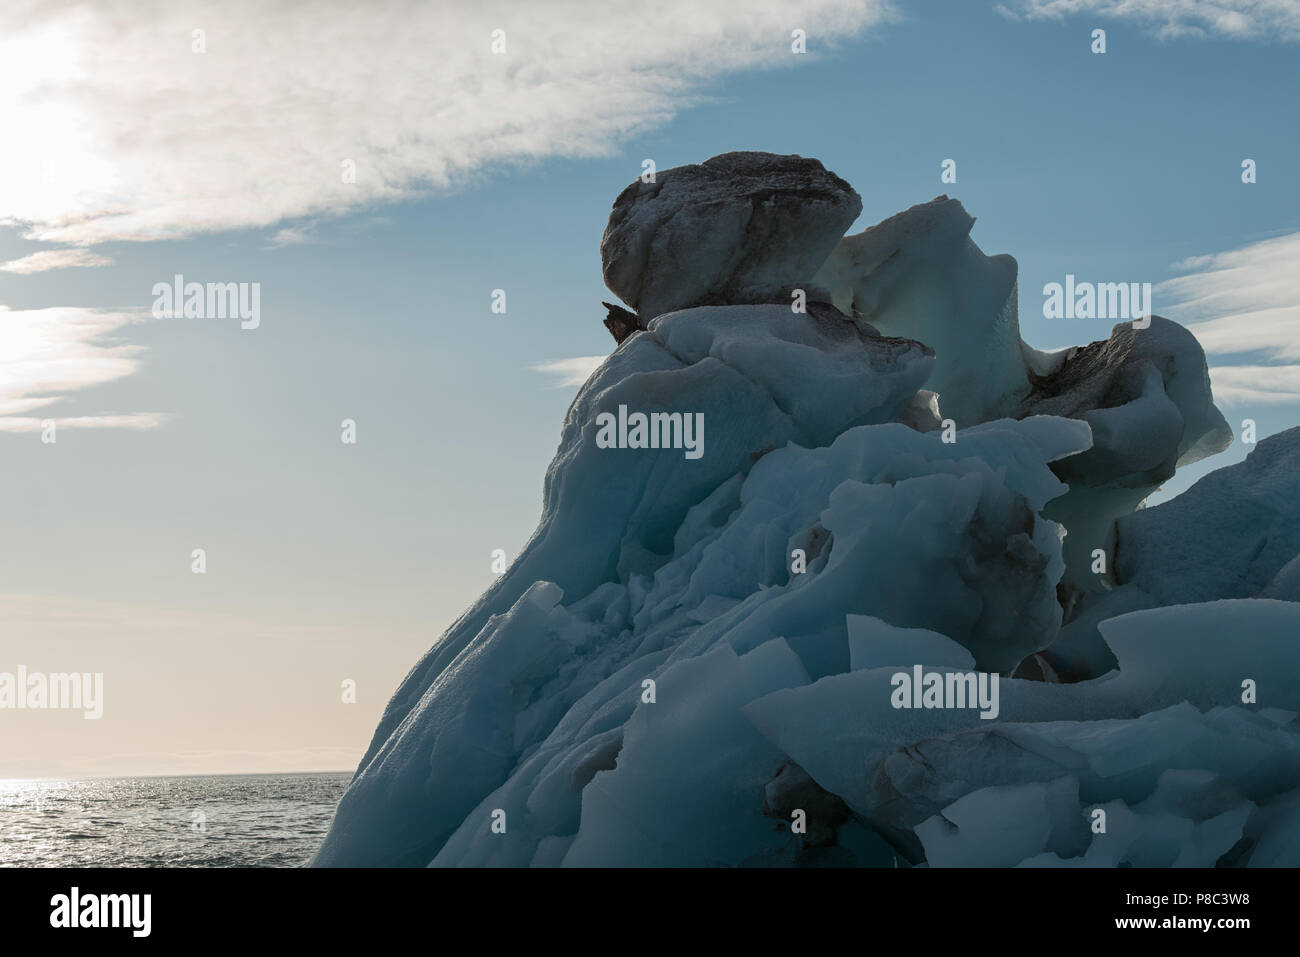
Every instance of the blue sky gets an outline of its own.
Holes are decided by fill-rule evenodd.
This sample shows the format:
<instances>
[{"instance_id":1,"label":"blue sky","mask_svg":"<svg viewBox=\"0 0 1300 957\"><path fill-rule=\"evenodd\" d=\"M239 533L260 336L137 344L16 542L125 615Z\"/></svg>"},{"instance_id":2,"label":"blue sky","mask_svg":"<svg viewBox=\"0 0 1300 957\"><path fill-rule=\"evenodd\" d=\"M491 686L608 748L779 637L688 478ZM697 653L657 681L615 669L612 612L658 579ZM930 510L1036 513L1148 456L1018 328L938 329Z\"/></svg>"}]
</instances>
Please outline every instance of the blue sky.
<instances>
[{"instance_id":1,"label":"blue sky","mask_svg":"<svg viewBox=\"0 0 1300 957\"><path fill-rule=\"evenodd\" d=\"M1229 423L1255 418L1261 437L1300 422L1299 333L1299 17L1293 3L1264 4L1245 20L1224 19L1235 3L1181 4L1194 15L1171 20L1153 0L1115 17L1108 2L1007 4L941 2L883 5L825 0L802 7L770 3L730 8L749 24L737 35L702 4L683 4L670 30L602 33L574 2L540 22L503 8L449 15L455 40L487 47L488 24L504 23L519 62L488 82L496 61L411 50L381 23L355 105L319 77L365 51L352 24L303 24L282 56L302 63L244 89L234 78L270 53L220 41L225 20L200 7L187 19L160 5L142 35L157 44L159 24L178 23L179 65L93 87L57 74L0 104L26 123L50 116L48 143L74 143L65 116L109 116L47 196L22 186L32 162L0 178L0 319L0 444L7 464L0 476L0 669L104 671L107 708L98 723L70 714L6 714L0 776L352 768L400 676L491 580L491 550L517 553L538 518L542 479L575 388L535 365L608 353L598 244L613 199L651 157L661 170L739 148L815 156L857 188L864 202L857 230L943 192L963 200L982 250L1019 259L1022 336L1041 349L1105 339L1109 321L1042 319L1042 284L1065 278L1156 282L1156 313L1211 324L1212 366L1268 366L1214 381ZM151 287L179 272L189 280L261 283L261 323L150 318ZM93 67L78 30L19 7L29 17L7 41L47 55L64 43ZM191 77L190 24L208 23L207 86ZM46 250L107 264L25 271L24 258ZM1166 494L1246 454L1241 442L1169 483ZM351 194L335 185L339 157L357 156L363 187ZM789 54L789 26L809 29L807 56ZM49 417L67 424L49 446L32 423ZM207 549L208 574L191 574L191 549ZM340 681L358 681L358 704L341 704ZM1094 27L1107 29L1107 53L1089 52ZM943 159L957 160L957 184L939 182ZM340 443L342 419L357 421L357 444ZM1258 163L1258 183L1241 183L1242 159ZM507 315L489 311L496 288L507 291ZM567 68L556 51L589 45ZM123 50L143 40L122 27ZM138 135L153 121L171 132Z\"/></svg>"}]
</instances>

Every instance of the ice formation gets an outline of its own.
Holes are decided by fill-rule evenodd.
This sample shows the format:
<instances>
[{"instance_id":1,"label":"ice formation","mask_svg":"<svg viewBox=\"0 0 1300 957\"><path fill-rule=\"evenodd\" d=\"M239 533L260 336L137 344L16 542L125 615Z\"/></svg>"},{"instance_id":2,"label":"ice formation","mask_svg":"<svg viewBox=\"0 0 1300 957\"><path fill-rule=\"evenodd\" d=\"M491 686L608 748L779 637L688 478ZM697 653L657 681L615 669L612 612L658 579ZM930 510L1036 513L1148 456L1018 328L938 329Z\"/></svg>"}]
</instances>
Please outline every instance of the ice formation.
<instances>
[{"instance_id":1,"label":"ice formation","mask_svg":"<svg viewBox=\"0 0 1300 957\"><path fill-rule=\"evenodd\" d=\"M780 301L789 304L792 289L806 285L862 210L861 198L849 185L813 158L735 151L695 164L659 172L648 182L640 178L617 197L601 244L604 278L608 287L646 319L691 305Z\"/></svg>"},{"instance_id":2,"label":"ice formation","mask_svg":"<svg viewBox=\"0 0 1300 957\"><path fill-rule=\"evenodd\" d=\"M1264 441L1244 464L1213 474L1171 503L1133 511L1178 465L1219 450L1232 438L1211 397L1203 353L1190 333L1156 316L1147 329L1121 323L1106 342L1047 355L1019 339L1015 260L980 252L961 204L943 196L841 240L861 206L855 191L812 159L733 153L633 184L617 199L601 249L607 285L636 311L610 307L617 348L579 391L564 422L538 528L514 564L437 642L394 694L314 862L319 865L673 866L678 865L1177 866L1300 865L1300 603L1300 506L1295 495L1300 429ZM654 436L611 449L596 443L598 415L641 413ZM672 416L703 413L704 454L693 460L672 447ZM1097 548L1108 572L1091 571Z\"/></svg>"}]
</instances>

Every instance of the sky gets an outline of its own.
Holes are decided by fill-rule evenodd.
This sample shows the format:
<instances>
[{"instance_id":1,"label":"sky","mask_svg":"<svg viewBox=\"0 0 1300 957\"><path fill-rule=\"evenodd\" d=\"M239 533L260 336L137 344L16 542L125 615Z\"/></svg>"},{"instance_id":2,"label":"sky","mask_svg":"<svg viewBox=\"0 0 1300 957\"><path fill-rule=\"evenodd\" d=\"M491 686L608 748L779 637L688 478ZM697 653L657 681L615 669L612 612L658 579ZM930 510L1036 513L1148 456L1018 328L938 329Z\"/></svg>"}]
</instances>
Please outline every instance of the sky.
<instances>
[{"instance_id":1,"label":"sky","mask_svg":"<svg viewBox=\"0 0 1300 957\"><path fill-rule=\"evenodd\" d=\"M613 200L651 158L660 170L741 148L814 156L856 187L864 205L852 233L943 192L964 202L981 249L1018 258L1021 335L1049 350L1108 337L1110 321L1042 318L1042 287L1051 281L1152 282L1155 312L1188 323L1208 351L1216 397L1235 433L1251 418L1260 438L1300 423L1300 4L1292 0L1051 0L882 3L874 0L482 3L18 3L0 9L0 457L0 671L103 672L104 717L86 721L78 711L0 710L0 777L353 769L401 676L493 579L492 550L515 556L539 519L543 476L577 385L614 344L602 322L599 242ZM154 316L155 285L185 281L259 284L259 322ZM1248 453L1243 441L1179 474L1153 502ZM939 181L944 159L956 161L957 183ZM791 51L794 29L806 31L806 54ZM1093 30L1105 29L1106 52L1093 53ZM506 314L492 312L494 290L505 291ZM344 419L355 423L355 443L342 442Z\"/></svg>"}]
</instances>

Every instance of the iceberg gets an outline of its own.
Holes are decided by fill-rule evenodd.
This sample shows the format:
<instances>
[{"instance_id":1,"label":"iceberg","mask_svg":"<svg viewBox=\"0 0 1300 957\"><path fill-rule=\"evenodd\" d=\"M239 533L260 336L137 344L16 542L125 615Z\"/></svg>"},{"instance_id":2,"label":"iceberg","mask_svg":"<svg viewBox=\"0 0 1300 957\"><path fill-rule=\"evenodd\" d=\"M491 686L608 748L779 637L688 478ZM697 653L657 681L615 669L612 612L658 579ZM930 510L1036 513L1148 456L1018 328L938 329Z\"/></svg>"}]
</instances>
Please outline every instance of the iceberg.
<instances>
[{"instance_id":1,"label":"iceberg","mask_svg":"<svg viewBox=\"0 0 1300 957\"><path fill-rule=\"evenodd\" d=\"M631 309L605 304L617 346L572 400L545 483L540 525L509 569L439 638L393 694L313 863L319 866L1286 866L1300 856L1300 568L1299 429L1264 441L1244 464L1212 474L1171 503L1137 508L1177 467L1220 450L1232 436L1213 402L1201 347L1187 330L1163 318L1117 325L1107 341L1047 355L1019 338L1014 258L980 252L961 203L943 196L844 238L861 205L857 192L814 159L733 152L634 183L617 198L600 248L605 282ZM946 693L901 707L895 689L931 673ZM699 424L696 457L669 442L674 416ZM975 689L996 690L996 708L974 708ZM1095 549L1107 555L1107 575L1091 571ZM617 417L619 442L599 437Z\"/></svg>"}]
</instances>

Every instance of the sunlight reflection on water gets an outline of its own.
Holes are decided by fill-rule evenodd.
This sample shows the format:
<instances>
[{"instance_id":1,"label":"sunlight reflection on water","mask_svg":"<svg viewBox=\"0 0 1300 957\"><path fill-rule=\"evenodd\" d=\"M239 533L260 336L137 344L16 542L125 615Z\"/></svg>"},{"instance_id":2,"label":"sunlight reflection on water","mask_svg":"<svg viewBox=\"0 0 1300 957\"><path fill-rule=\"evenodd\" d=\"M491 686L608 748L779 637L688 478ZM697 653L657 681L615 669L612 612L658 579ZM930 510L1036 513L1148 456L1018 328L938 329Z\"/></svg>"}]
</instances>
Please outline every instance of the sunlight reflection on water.
<instances>
[{"instance_id":1,"label":"sunlight reflection on water","mask_svg":"<svg viewBox=\"0 0 1300 957\"><path fill-rule=\"evenodd\" d=\"M350 777L345 773L79 779L75 780L0 780L0 866L235 866L290 867L305 865L327 831L335 807Z\"/></svg>"}]
</instances>

